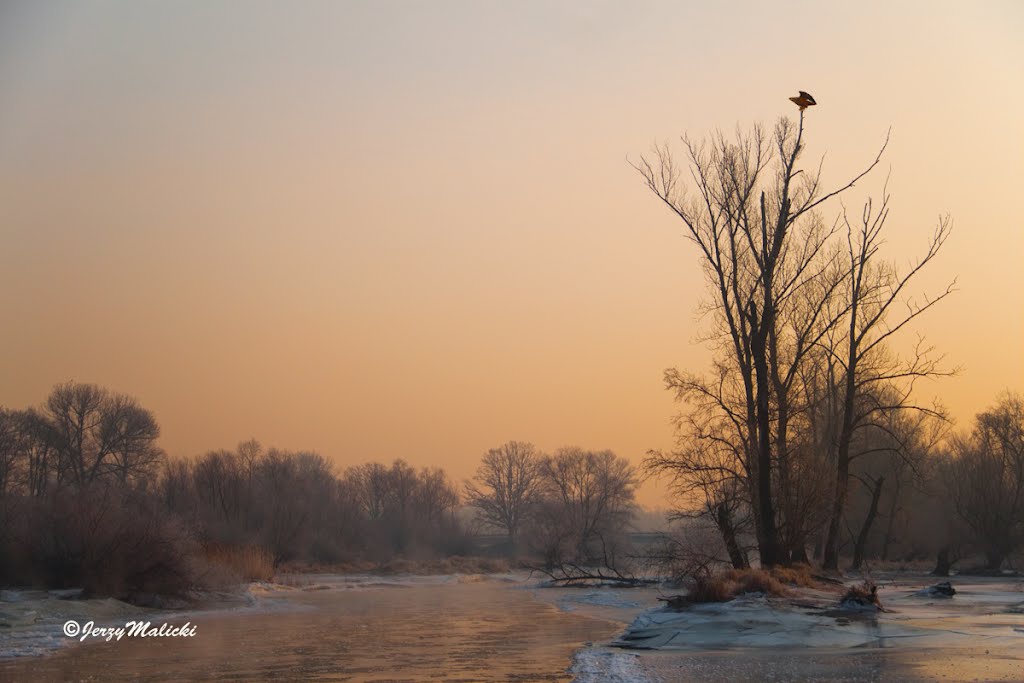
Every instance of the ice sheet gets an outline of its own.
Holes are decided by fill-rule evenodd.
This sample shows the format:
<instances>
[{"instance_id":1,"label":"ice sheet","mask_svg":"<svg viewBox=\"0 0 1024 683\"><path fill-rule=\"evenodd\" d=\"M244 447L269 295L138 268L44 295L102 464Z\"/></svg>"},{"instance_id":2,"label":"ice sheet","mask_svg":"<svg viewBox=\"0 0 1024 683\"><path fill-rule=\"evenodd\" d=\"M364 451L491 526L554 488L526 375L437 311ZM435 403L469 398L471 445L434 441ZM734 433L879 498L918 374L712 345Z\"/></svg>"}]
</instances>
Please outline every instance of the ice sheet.
<instances>
[{"instance_id":1,"label":"ice sheet","mask_svg":"<svg viewBox=\"0 0 1024 683\"><path fill-rule=\"evenodd\" d=\"M998 648L1024 648L1024 596L1018 584L997 581L956 584L957 594L954 598L922 596L919 585L890 585L879 590L886 611L878 613L850 612L821 606L821 600L800 603L800 598L769 598L762 595L744 596L726 603L696 605L682 612L659 608L649 610L638 616L615 644L623 648L698 650L787 647L806 648L907 647L972 647L982 645Z\"/></svg>"}]
</instances>

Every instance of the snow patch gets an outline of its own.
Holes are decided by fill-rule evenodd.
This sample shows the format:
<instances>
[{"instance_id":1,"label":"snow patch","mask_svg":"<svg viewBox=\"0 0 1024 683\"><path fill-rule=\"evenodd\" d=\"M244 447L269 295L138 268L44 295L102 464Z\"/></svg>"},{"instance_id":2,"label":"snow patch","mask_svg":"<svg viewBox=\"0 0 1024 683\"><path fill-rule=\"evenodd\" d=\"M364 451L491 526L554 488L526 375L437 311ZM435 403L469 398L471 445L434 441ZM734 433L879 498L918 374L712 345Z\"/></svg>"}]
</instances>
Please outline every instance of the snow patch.
<instances>
[{"instance_id":1,"label":"snow patch","mask_svg":"<svg viewBox=\"0 0 1024 683\"><path fill-rule=\"evenodd\" d=\"M48 593L44 591L4 591L4 600L0 604L0 657L39 656L76 641L65 636L62 629L64 622L72 619L82 623L93 621L99 624L118 624L143 613L138 607L113 599L76 600L68 599L59 591Z\"/></svg>"},{"instance_id":2,"label":"snow patch","mask_svg":"<svg viewBox=\"0 0 1024 683\"><path fill-rule=\"evenodd\" d=\"M576 652L569 673L574 675L574 683L647 683L652 680L641 665L639 655L597 647L587 647Z\"/></svg>"}]
</instances>

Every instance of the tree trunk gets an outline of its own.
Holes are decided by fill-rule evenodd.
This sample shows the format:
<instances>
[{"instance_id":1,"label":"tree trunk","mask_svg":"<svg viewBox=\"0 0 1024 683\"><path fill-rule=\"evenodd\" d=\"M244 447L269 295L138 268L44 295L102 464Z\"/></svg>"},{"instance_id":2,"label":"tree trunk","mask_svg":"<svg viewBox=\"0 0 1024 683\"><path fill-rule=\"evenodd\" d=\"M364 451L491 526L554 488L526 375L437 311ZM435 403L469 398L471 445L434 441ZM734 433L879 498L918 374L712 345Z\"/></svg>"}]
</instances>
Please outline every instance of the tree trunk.
<instances>
[{"instance_id":1,"label":"tree trunk","mask_svg":"<svg viewBox=\"0 0 1024 683\"><path fill-rule=\"evenodd\" d=\"M998 549L988 549L985 554L987 562L987 569L990 571L999 571L1001 568L1006 556L1005 553Z\"/></svg>"},{"instance_id":2,"label":"tree trunk","mask_svg":"<svg viewBox=\"0 0 1024 683\"><path fill-rule=\"evenodd\" d=\"M768 434L770 419L768 414L767 399L765 394L763 411L759 410L758 416L760 441L757 456L757 519L759 531L759 552L761 566L765 568L774 566L780 562L780 546L773 502L772 481L772 464L770 440Z\"/></svg>"},{"instance_id":3,"label":"tree trunk","mask_svg":"<svg viewBox=\"0 0 1024 683\"><path fill-rule=\"evenodd\" d=\"M950 551L949 547L945 546L937 553L937 563L935 568L931 573L935 576L948 577L950 572L951 564L949 557Z\"/></svg>"},{"instance_id":4,"label":"tree trunk","mask_svg":"<svg viewBox=\"0 0 1024 683\"><path fill-rule=\"evenodd\" d=\"M900 478L897 476L895 489L893 493L893 499L889 511L885 536L881 556L882 561L888 560L888 556L889 550L892 540L899 497L901 486Z\"/></svg>"},{"instance_id":5,"label":"tree trunk","mask_svg":"<svg viewBox=\"0 0 1024 683\"><path fill-rule=\"evenodd\" d=\"M758 331L751 338L751 355L754 361L756 388L757 451L755 519L758 533L760 564L764 569L780 563L780 547L778 529L776 524L772 485L772 447L770 401L770 383L766 344L766 333ZM770 324L768 317L769 312L765 310L765 315L760 322L761 327ZM751 322L756 321L756 311L751 303Z\"/></svg>"},{"instance_id":6,"label":"tree trunk","mask_svg":"<svg viewBox=\"0 0 1024 683\"><path fill-rule=\"evenodd\" d=\"M879 477L873 489L871 503L866 517L856 540L852 568L855 570L859 570L863 561L864 550L870 530L876 518L878 510L878 506L884 482L884 477Z\"/></svg>"},{"instance_id":7,"label":"tree trunk","mask_svg":"<svg viewBox=\"0 0 1024 683\"><path fill-rule=\"evenodd\" d=\"M842 412L842 425L840 431L837 452L837 472L832 510L825 546L823 568L829 570L838 570L840 524L845 511L849 484L850 450L854 432L854 416L856 392L857 355L856 338L856 306L853 307L851 315L849 360L844 377L845 385Z\"/></svg>"},{"instance_id":8,"label":"tree trunk","mask_svg":"<svg viewBox=\"0 0 1024 683\"><path fill-rule=\"evenodd\" d=\"M725 504L721 504L716 508L715 520L723 539L732 564L735 569L744 569L749 568L749 562L745 553L739 545L737 539L730 512Z\"/></svg>"},{"instance_id":9,"label":"tree trunk","mask_svg":"<svg viewBox=\"0 0 1024 683\"><path fill-rule=\"evenodd\" d=\"M833 502L827 536L825 544L822 568L829 570L838 570L839 538L841 520L844 512L848 488L849 468L849 460L848 453L840 452L837 464L837 472Z\"/></svg>"},{"instance_id":10,"label":"tree trunk","mask_svg":"<svg viewBox=\"0 0 1024 683\"><path fill-rule=\"evenodd\" d=\"M807 553L806 540L802 529L799 529L790 549L790 564L803 564L810 565L811 561Z\"/></svg>"}]
</instances>

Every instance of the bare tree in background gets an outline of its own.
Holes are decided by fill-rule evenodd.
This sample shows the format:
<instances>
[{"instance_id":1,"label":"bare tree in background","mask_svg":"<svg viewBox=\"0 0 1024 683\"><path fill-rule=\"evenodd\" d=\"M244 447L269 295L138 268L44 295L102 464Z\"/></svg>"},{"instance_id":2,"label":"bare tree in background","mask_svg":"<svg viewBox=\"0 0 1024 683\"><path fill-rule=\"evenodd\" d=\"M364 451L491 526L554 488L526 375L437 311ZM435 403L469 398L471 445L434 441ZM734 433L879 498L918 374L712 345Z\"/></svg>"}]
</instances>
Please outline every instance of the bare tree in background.
<instances>
[{"instance_id":1,"label":"bare tree in background","mask_svg":"<svg viewBox=\"0 0 1024 683\"><path fill-rule=\"evenodd\" d=\"M114 394L104 407L100 426L101 440L110 450L109 469L121 483L145 483L154 478L159 464L165 457L164 452L154 444L160 433L160 428L151 412L141 407L135 399L124 395Z\"/></svg>"},{"instance_id":2,"label":"bare tree in background","mask_svg":"<svg viewBox=\"0 0 1024 683\"><path fill-rule=\"evenodd\" d=\"M629 462L610 451L587 451L574 447L567 447L544 459L541 464L545 501L542 513L548 532L555 534L539 541L550 545L552 539L561 542L560 548L546 548L549 558L557 556L576 562L601 563L608 567L615 567L618 545L634 510L636 488L639 482L636 471Z\"/></svg>"},{"instance_id":3,"label":"bare tree in background","mask_svg":"<svg viewBox=\"0 0 1024 683\"><path fill-rule=\"evenodd\" d=\"M350 489L363 515L372 520L382 519L387 508L390 488L387 467L380 463L366 463L366 464L348 468L345 473L345 479L349 484Z\"/></svg>"},{"instance_id":4,"label":"bare tree in background","mask_svg":"<svg viewBox=\"0 0 1024 683\"><path fill-rule=\"evenodd\" d=\"M367 523L367 542L371 547L371 553L381 557L391 556L396 553L406 555L429 551L442 546L463 544L464 539L453 513L460 503L458 491L442 470L425 468L418 472L405 461L397 458L389 468L375 462L347 469L343 481L345 490L354 495L357 507Z\"/></svg>"},{"instance_id":5,"label":"bare tree in background","mask_svg":"<svg viewBox=\"0 0 1024 683\"><path fill-rule=\"evenodd\" d=\"M509 441L500 447L492 449L484 454L473 480L464 483L464 490L467 504L475 509L479 518L488 525L501 529L507 534L509 544L514 548L524 522L538 502L541 494L541 459L532 443Z\"/></svg>"},{"instance_id":6,"label":"bare tree in background","mask_svg":"<svg viewBox=\"0 0 1024 683\"><path fill-rule=\"evenodd\" d=\"M865 204L860 222L855 227L844 212L849 273L847 279L846 308L842 322L843 335L835 336L826 348L838 370L837 402L838 410L835 449L835 486L823 560L824 569L838 569L840 530L848 496L852 444L857 431L868 426L882 424L881 415L896 411L916 411L941 416L941 410L915 404L911 396L917 380L952 374L940 368L941 357L936 358L933 349L919 342L908 359L901 358L890 350L887 343L911 322L954 292L952 283L938 296L925 298L919 302L908 296L909 285L938 254L949 235L950 219L942 218L928 243L924 255L901 274L892 264L881 261L878 256L889 208L889 193L883 189L881 205L876 211L870 199Z\"/></svg>"},{"instance_id":7,"label":"bare tree in background","mask_svg":"<svg viewBox=\"0 0 1024 683\"><path fill-rule=\"evenodd\" d=\"M22 434L19 428L17 412L0 407L0 497L7 493L9 489L13 488L19 462L19 457L23 449L22 444Z\"/></svg>"},{"instance_id":8,"label":"bare tree in background","mask_svg":"<svg viewBox=\"0 0 1024 683\"><path fill-rule=\"evenodd\" d=\"M77 384L69 382L54 388L46 402L45 414L54 426L55 445L58 455L57 483L87 483L99 474L105 458L109 455L98 435L103 407L109 394L104 389L92 384Z\"/></svg>"},{"instance_id":9,"label":"bare tree in background","mask_svg":"<svg viewBox=\"0 0 1024 683\"><path fill-rule=\"evenodd\" d=\"M97 385L69 382L55 387L48 398L42 416L49 424L46 436L53 440L52 446L56 454L56 484L88 484L111 474L123 482L147 480L155 474L164 453L154 445L161 431L151 412L143 408L132 398L122 394L113 394Z\"/></svg>"},{"instance_id":10,"label":"bare tree in background","mask_svg":"<svg viewBox=\"0 0 1024 683\"><path fill-rule=\"evenodd\" d=\"M55 482L58 469L58 459L56 427L42 412L34 408L30 408L11 414L20 437L17 442L21 464L19 478L29 496L38 498L43 497Z\"/></svg>"},{"instance_id":11,"label":"bare tree in background","mask_svg":"<svg viewBox=\"0 0 1024 683\"><path fill-rule=\"evenodd\" d=\"M929 413L913 411L887 411L877 416L873 423L861 430L851 449L851 478L861 484L861 493L867 505L854 540L851 569L859 570L868 555L868 542L877 521L884 519L888 521L880 554L885 558L886 546L890 544L897 510L901 502L901 495L913 480L920 480L925 460L933 455L939 441L945 433L946 421L935 417ZM887 511L882 508L883 494L889 497Z\"/></svg>"},{"instance_id":12,"label":"bare tree in background","mask_svg":"<svg viewBox=\"0 0 1024 683\"><path fill-rule=\"evenodd\" d=\"M209 451L197 460L192 467L192 488L195 492L197 505L201 508L203 529L206 535L215 535L231 542L240 542L246 539L249 529L244 502L250 494L246 489L246 480L242 472L236 455L229 450Z\"/></svg>"},{"instance_id":13,"label":"bare tree in background","mask_svg":"<svg viewBox=\"0 0 1024 683\"><path fill-rule=\"evenodd\" d=\"M1009 555L1024 546L1024 399L1015 394L1005 394L997 403L995 407L977 416L974 429L970 436L955 443L955 455L946 470L947 487L956 513L972 530L985 555L988 570L998 571Z\"/></svg>"}]
</instances>

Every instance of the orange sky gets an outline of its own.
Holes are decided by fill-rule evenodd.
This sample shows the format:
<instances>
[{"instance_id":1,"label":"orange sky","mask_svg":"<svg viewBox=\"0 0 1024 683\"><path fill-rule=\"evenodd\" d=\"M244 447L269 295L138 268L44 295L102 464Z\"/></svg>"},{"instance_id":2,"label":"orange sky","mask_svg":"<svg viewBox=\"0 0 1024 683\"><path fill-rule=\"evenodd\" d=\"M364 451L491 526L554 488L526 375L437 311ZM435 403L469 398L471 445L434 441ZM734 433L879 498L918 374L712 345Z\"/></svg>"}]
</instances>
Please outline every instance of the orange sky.
<instances>
[{"instance_id":1,"label":"orange sky","mask_svg":"<svg viewBox=\"0 0 1024 683\"><path fill-rule=\"evenodd\" d=\"M0 406L35 405L60 380L90 381L134 395L158 415L167 451L188 456L253 436L270 445L317 450L341 465L403 457L416 465L443 464L458 480L471 474L481 452L508 439L531 440L546 450L569 444L611 449L638 462L646 449L670 446L673 403L660 382L664 367L703 368L709 355L695 343L702 278L681 226L650 196L627 163L656 141L795 114L787 96L808 89L820 103L807 116L808 159L826 153L826 179L837 180L868 162L892 125L889 255L901 264L922 248L940 213L952 213L955 233L919 287L934 291L958 275L960 292L916 327L965 370L957 378L923 386L925 396L939 395L962 424L1006 388L1024 391L1024 220L1016 202L1024 181L1024 7L1018 2L847 3L825 10L816 3L659 3L467 2L197 3L5 3L0 10L0 305L3 317ZM857 190L880 190L886 167ZM661 504L658 487L647 487L642 502Z\"/></svg>"}]
</instances>

